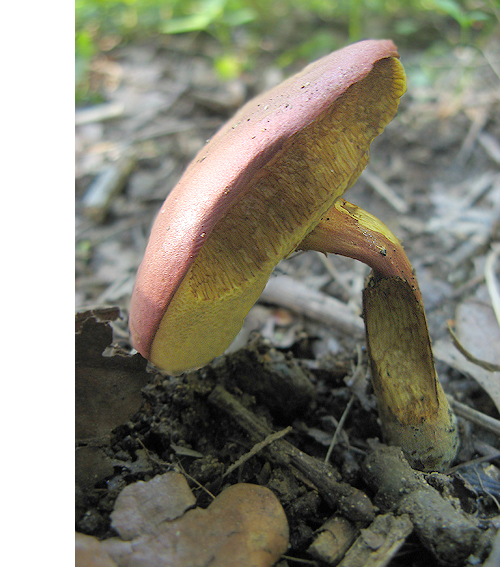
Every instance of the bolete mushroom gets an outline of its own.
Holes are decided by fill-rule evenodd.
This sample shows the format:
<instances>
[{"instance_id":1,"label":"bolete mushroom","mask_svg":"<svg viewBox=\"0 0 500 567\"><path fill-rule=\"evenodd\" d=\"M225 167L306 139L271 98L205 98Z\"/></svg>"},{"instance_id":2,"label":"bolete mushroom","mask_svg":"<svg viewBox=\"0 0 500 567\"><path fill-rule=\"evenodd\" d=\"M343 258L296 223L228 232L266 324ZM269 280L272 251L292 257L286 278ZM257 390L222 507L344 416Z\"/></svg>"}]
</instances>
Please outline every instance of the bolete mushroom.
<instances>
[{"instance_id":1,"label":"bolete mushroom","mask_svg":"<svg viewBox=\"0 0 500 567\"><path fill-rule=\"evenodd\" d=\"M409 288L414 307L421 306L421 297L409 262L399 242L378 219L339 198L356 180L368 162L370 144L393 117L406 87L405 75L395 45L389 40L368 40L351 45L322 58L268 92L249 101L200 151L164 203L155 221L144 258L139 269L131 302L130 325L133 345L145 358L171 374L206 364L225 350L241 328L244 318L261 293L274 267L295 250L312 248L352 256L368 263L384 282L404 282ZM391 373L373 371L385 383L376 391L378 398L383 391L397 397L397 364L391 364ZM418 398L442 392L434 372L430 389L416 392ZM377 347L369 341L371 358L386 362L383 356L377 358ZM445 396L438 395L438 405L448 408ZM365 318L370 321L372 308L365 303ZM426 324L415 332L428 338ZM391 323L403 328L401 321L392 317ZM442 461L448 463L452 451L448 450ZM416 425L412 417L403 427ZM399 444L399 438L389 437L389 441Z\"/></svg>"}]
</instances>

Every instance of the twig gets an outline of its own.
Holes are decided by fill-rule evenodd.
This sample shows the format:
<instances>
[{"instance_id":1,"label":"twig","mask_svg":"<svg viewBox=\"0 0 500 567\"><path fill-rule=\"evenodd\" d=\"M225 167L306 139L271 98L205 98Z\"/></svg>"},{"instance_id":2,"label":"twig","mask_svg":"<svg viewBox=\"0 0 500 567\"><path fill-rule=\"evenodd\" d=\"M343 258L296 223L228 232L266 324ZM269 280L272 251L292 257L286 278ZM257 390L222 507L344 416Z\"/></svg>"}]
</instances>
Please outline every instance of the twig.
<instances>
[{"instance_id":1,"label":"twig","mask_svg":"<svg viewBox=\"0 0 500 567\"><path fill-rule=\"evenodd\" d=\"M486 247L493 237L493 233L495 226L500 220L500 202L497 202L488 213L488 218L483 220L481 224L477 224L476 233L470 236L456 249L449 255L446 260L450 267L455 268L477 255ZM448 226L452 225L450 220ZM500 176L497 180L500 181Z\"/></svg>"},{"instance_id":2,"label":"twig","mask_svg":"<svg viewBox=\"0 0 500 567\"><path fill-rule=\"evenodd\" d=\"M477 478L477 481L482 491L490 497L496 505L499 510L500 510L500 503L493 493L484 485L483 480L476 467L472 470Z\"/></svg>"},{"instance_id":3,"label":"twig","mask_svg":"<svg viewBox=\"0 0 500 567\"><path fill-rule=\"evenodd\" d=\"M393 208L398 212L402 214L408 213L409 209L409 205L394 192L389 185L378 176L366 170L359 176L368 183L375 191L380 196Z\"/></svg>"},{"instance_id":4,"label":"twig","mask_svg":"<svg viewBox=\"0 0 500 567\"><path fill-rule=\"evenodd\" d=\"M387 566L397 553L413 530L412 522L408 514L397 515L389 512L388 514L378 515L374 522L364 530L346 554L344 558L338 565L338 567L383 567Z\"/></svg>"},{"instance_id":5,"label":"twig","mask_svg":"<svg viewBox=\"0 0 500 567\"><path fill-rule=\"evenodd\" d=\"M485 51L481 50L483 56L494 73L500 80L500 68L496 64L492 57ZM492 0L490 0L490 4L493 11L499 21L500 21L500 13Z\"/></svg>"},{"instance_id":6,"label":"twig","mask_svg":"<svg viewBox=\"0 0 500 567\"><path fill-rule=\"evenodd\" d=\"M500 365L481 360L477 358L464 347L460 342L458 338L452 328L450 324L448 324L448 330L450 334L455 347L459 350L464 357L471 362L482 368L491 372L500 371Z\"/></svg>"},{"instance_id":7,"label":"twig","mask_svg":"<svg viewBox=\"0 0 500 567\"><path fill-rule=\"evenodd\" d=\"M488 253L485 265L485 279L488 291L490 296L497 321L500 326L500 291L499 291L495 274L495 264L500 253L500 244L496 242L496 245L492 245L492 250Z\"/></svg>"},{"instance_id":8,"label":"twig","mask_svg":"<svg viewBox=\"0 0 500 567\"><path fill-rule=\"evenodd\" d=\"M500 421L455 400L451 396L447 396L452 407L457 415L497 435L500 436Z\"/></svg>"},{"instance_id":9,"label":"twig","mask_svg":"<svg viewBox=\"0 0 500 567\"><path fill-rule=\"evenodd\" d=\"M366 365L363 364L363 352L361 344L356 344L357 360L356 366L351 375L347 375L344 379L344 382L350 390L358 399L362 406L366 411L370 411L371 406L366 393L368 380L368 373Z\"/></svg>"},{"instance_id":10,"label":"twig","mask_svg":"<svg viewBox=\"0 0 500 567\"><path fill-rule=\"evenodd\" d=\"M446 299L458 299L462 297L466 293L484 282L484 273L476 275L463 284L456 288Z\"/></svg>"},{"instance_id":11,"label":"twig","mask_svg":"<svg viewBox=\"0 0 500 567\"><path fill-rule=\"evenodd\" d=\"M479 142L491 159L492 159L498 164L500 164L500 146L497 140L490 134L486 132L479 133L478 140Z\"/></svg>"},{"instance_id":12,"label":"twig","mask_svg":"<svg viewBox=\"0 0 500 567\"><path fill-rule=\"evenodd\" d=\"M309 560L300 558L296 558L291 556L286 555L282 555L281 558L290 561L303 564L306 565L318 566L317 562L313 560Z\"/></svg>"},{"instance_id":13,"label":"twig","mask_svg":"<svg viewBox=\"0 0 500 567\"><path fill-rule=\"evenodd\" d=\"M273 433L269 435L262 441L253 446L251 450L243 455L234 463L229 467L223 475L222 478L226 477L242 465L252 457L257 454L263 449L275 441L282 438L292 430L292 426L289 426L284 429L280 431Z\"/></svg>"},{"instance_id":14,"label":"twig","mask_svg":"<svg viewBox=\"0 0 500 567\"><path fill-rule=\"evenodd\" d=\"M136 159L134 155L126 153L122 158L99 174L87 191L82 200L85 215L95 222L100 222L104 219L113 200L123 188L134 168L136 164Z\"/></svg>"},{"instance_id":15,"label":"twig","mask_svg":"<svg viewBox=\"0 0 500 567\"><path fill-rule=\"evenodd\" d=\"M492 171L487 171L478 178L473 180L469 179L458 185L456 189L460 191L463 196L462 198L452 203L452 206L448 206L445 214L432 218L427 225L427 230L431 232L436 232L446 227L454 227L458 219L473 207L478 201L495 188L500 179L499 175Z\"/></svg>"},{"instance_id":16,"label":"twig","mask_svg":"<svg viewBox=\"0 0 500 567\"><path fill-rule=\"evenodd\" d=\"M116 103L107 103L77 110L75 113L75 125L80 125L103 121L121 116L124 112L125 108L123 104L114 102Z\"/></svg>"},{"instance_id":17,"label":"twig","mask_svg":"<svg viewBox=\"0 0 500 567\"><path fill-rule=\"evenodd\" d=\"M475 143L484 127L488 119L488 108L481 108L472 121L469 130L457 155L456 159L457 163L461 164L465 163L471 154Z\"/></svg>"},{"instance_id":18,"label":"twig","mask_svg":"<svg viewBox=\"0 0 500 567\"><path fill-rule=\"evenodd\" d=\"M352 298L352 290L348 283L347 283L345 275L340 273L328 257L322 252L316 252L319 258L323 265L335 282L339 284L346 293L348 294L349 298Z\"/></svg>"},{"instance_id":19,"label":"twig","mask_svg":"<svg viewBox=\"0 0 500 567\"><path fill-rule=\"evenodd\" d=\"M498 451L492 455L488 455L467 461L460 463L456 466L452 467L446 471L446 474L449 475L463 468L480 464L484 462L489 462L496 459L500 456L500 451Z\"/></svg>"},{"instance_id":20,"label":"twig","mask_svg":"<svg viewBox=\"0 0 500 567\"><path fill-rule=\"evenodd\" d=\"M359 525L339 515L334 515L326 520L316 531L316 536L314 540L307 550L308 554L328 565L338 565L350 547L352 546L359 534Z\"/></svg>"},{"instance_id":21,"label":"twig","mask_svg":"<svg viewBox=\"0 0 500 567\"><path fill-rule=\"evenodd\" d=\"M337 427L333 436L328 450L324 460L325 464L329 462L331 454L339 436L342 430L346 419L354 402L355 396L351 394L351 397L338 423Z\"/></svg>"},{"instance_id":22,"label":"twig","mask_svg":"<svg viewBox=\"0 0 500 567\"><path fill-rule=\"evenodd\" d=\"M473 553L480 550L484 543L479 529L472 520L455 507L425 480L422 474L412 469L403 457L399 448L380 445L369 454L363 465L364 480L376 492L377 505L384 511L390 511L397 514L408 514L413 523L415 532L422 544L436 556L441 565L460 565Z\"/></svg>"},{"instance_id":23,"label":"twig","mask_svg":"<svg viewBox=\"0 0 500 567\"><path fill-rule=\"evenodd\" d=\"M347 305L332 297L309 287L301 282L295 280L289 276L280 275L275 277L271 277L261 295L260 301L279 305L335 328L349 335L360 338L364 336L364 325L362 319L353 313Z\"/></svg>"},{"instance_id":24,"label":"twig","mask_svg":"<svg viewBox=\"0 0 500 567\"><path fill-rule=\"evenodd\" d=\"M209 496L210 496L214 501L216 497L204 486L195 478L188 474L179 460L177 463L173 465L175 469L176 468L181 471L181 473L194 483Z\"/></svg>"},{"instance_id":25,"label":"twig","mask_svg":"<svg viewBox=\"0 0 500 567\"><path fill-rule=\"evenodd\" d=\"M499 458L500 454L500 450L494 447L488 443L474 435L473 442L473 446L475 451L479 454L492 460Z\"/></svg>"}]
</instances>

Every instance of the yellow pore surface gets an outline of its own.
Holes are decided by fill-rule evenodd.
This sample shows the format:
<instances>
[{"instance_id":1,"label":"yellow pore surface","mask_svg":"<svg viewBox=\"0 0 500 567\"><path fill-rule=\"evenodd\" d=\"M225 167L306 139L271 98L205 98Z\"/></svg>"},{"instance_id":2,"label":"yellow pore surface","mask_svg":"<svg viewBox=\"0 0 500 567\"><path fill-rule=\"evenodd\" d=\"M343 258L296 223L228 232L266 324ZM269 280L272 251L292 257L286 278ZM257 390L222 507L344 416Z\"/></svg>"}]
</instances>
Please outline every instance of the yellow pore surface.
<instances>
[{"instance_id":1,"label":"yellow pore surface","mask_svg":"<svg viewBox=\"0 0 500 567\"><path fill-rule=\"evenodd\" d=\"M152 345L151 362L172 374L202 366L224 352L241 328L243 320L260 295L275 265L292 252L345 190L352 185L368 162L368 149L371 142L393 117L406 86L404 70L397 58L379 60L364 79L353 85L318 118L287 141L282 148L252 179L247 188L222 220L218 222L182 282L166 311Z\"/></svg>"}]
</instances>

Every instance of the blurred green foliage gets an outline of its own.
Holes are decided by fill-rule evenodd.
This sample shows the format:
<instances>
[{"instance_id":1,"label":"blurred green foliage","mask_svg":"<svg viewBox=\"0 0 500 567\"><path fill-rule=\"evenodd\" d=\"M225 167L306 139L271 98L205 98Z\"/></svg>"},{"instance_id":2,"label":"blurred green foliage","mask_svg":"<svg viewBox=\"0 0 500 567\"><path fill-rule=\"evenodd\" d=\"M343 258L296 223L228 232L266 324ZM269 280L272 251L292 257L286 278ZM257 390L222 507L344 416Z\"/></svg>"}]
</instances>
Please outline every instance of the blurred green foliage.
<instances>
[{"instance_id":1,"label":"blurred green foliage","mask_svg":"<svg viewBox=\"0 0 500 567\"><path fill-rule=\"evenodd\" d=\"M401 46L407 44L424 48L439 42L451 46L476 42L487 36L498 24L500 0L75 0L75 34L77 102L89 102L89 62L100 52L129 41L142 41L152 36L163 34L209 34L220 44L220 53L214 56L214 67L222 78L232 78L254 64L259 50L272 51L279 65L285 66L301 58L308 60L334 49L345 43L367 37L391 37Z\"/></svg>"}]
</instances>

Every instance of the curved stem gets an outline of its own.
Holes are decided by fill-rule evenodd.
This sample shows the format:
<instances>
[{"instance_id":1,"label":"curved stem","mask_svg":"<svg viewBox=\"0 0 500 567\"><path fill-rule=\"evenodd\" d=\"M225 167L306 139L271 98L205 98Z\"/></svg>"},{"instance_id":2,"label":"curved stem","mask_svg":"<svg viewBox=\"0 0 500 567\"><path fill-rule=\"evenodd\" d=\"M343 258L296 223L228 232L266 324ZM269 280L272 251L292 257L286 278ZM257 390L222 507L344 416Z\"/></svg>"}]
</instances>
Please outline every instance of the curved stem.
<instances>
[{"instance_id":1,"label":"curved stem","mask_svg":"<svg viewBox=\"0 0 500 567\"><path fill-rule=\"evenodd\" d=\"M390 230L387 226L374 216L341 197L324 216L316 227L297 247L302 250L314 250L326 253L333 253L359 260L371 267L374 271L387 277L398 277L407 282L413 290L417 299L421 301L421 295L416 277L410 262L399 240Z\"/></svg>"},{"instance_id":2,"label":"curved stem","mask_svg":"<svg viewBox=\"0 0 500 567\"><path fill-rule=\"evenodd\" d=\"M368 351L370 356L373 386L377 399L383 435L388 443L401 446L411 464L423 470L444 470L452 463L458 447L458 436L456 420L437 377L421 294L413 269L400 242L382 222L372 215L343 199L338 199L316 227L299 245L299 249L310 249L352 257L369 265L373 271L367 282L363 294L363 314L365 322Z\"/></svg>"}]
</instances>

